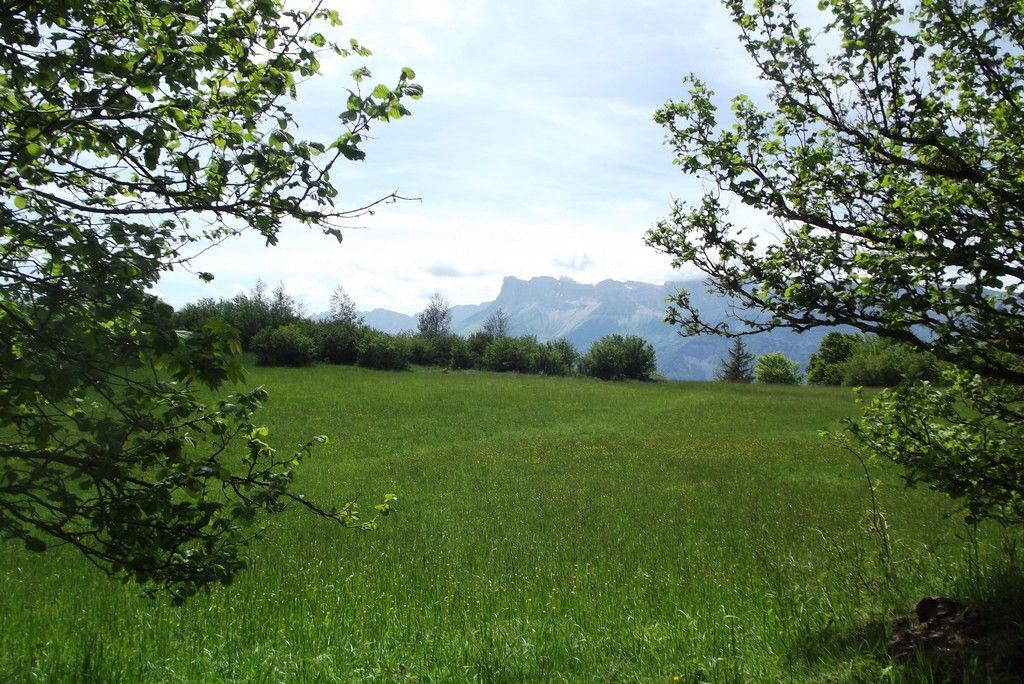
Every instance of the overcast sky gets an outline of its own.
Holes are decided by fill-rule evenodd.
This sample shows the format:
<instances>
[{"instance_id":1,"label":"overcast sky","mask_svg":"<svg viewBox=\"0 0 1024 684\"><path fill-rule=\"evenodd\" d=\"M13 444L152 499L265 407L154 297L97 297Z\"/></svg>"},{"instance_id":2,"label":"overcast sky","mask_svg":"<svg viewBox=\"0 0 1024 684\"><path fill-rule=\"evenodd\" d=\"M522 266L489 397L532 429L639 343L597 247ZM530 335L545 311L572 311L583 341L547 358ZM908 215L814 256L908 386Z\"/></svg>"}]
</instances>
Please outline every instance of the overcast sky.
<instances>
[{"instance_id":1,"label":"overcast sky","mask_svg":"<svg viewBox=\"0 0 1024 684\"><path fill-rule=\"evenodd\" d=\"M495 299L503 277L566 276L587 284L607 279L661 282L691 275L670 270L668 258L643 245L644 232L667 213L672 198L697 198L701 184L679 172L652 116L659 105L683 95L681 76L695 71L723 97L758 91L750 61L738 46L735 29L721 5L713 0L520 0L336 0L347 32L373 50L374 56L327 62L324 74L302 88L295 106L305 137L333 141L351 82L348 74L363 63L371 68L375 81L394 83L402 66L412 66L425 93L421 100L407 102L414 116L376 127L364 162L347 164L331 174L345 206L355 207L394 190L422 200L387 206L346 232L343 244L306 229L286 228L277 247L267 248L257 237L238 237L205 254L194 267L212 272L217 279L206 286L190 274L176 271L163 279L156 291L175 306L205 296L229 296L260 278L271 284L281 281L313 313L326 310L330 291L341 284L363 310L382 307L408 313L419 311L434 290L460 305Z\"/></svg>"}]
</instances>

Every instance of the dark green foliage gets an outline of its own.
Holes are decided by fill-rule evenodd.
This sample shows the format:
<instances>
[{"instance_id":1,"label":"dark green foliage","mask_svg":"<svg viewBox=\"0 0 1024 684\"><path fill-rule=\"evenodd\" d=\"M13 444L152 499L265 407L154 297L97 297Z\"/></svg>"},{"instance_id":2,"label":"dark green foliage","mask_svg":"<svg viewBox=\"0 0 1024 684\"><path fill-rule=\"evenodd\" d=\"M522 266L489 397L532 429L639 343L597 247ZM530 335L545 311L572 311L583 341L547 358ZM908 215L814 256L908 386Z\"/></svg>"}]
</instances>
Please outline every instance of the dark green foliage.
<instances>
[{"instance_id":1,"label":"dark green foliage","mask_svg":"<svg viewBox=\"0 0 1024 684\"><path fill-rule=\"evenodd\" d=\"M791 385L800 384L801 380L798 363L788 358L780 352L773 352L760 356L757 360L755 376L758 383L765 384L786 384Z\"/></svg>"},{"instance_id":2,"label":"dark green foliage","mask_svg":"<svg viewBox=\"0 0 1024 684\"><path fill-rule=\"evenodd\" d=\"M614 334L602 338L593 344L580 362L581 374L606 380L621 380L625 379L652 380L656 372L655 353L653 347L640 337Z\"/></svg>"},{"instance_id":3,"label":"dark green foliage","mask_svg":"<svg viewBox=\"0 0 1024 684\"><path fill-rule=\"evenodd\" d=\"M398 335L391 335L374 330L367 329L364 333L358 343L358 365L368 368L383 370L406 370L410 367L412 343L409 338Z\"/></svg>"},{"instance_id":4,"label":"dark green foliage","mask_svg":"<svg viewBox=\"0 0 1024 684\"><path fill-rule=\"evenodd\" d=\"M809 384L891 387L906 381L927 380L937 380L940 375L938 363L932 354L915 350L907 345L890 339L835 332L830 332L823 338L819 351L811 355L807 375Z\"/></svg>"},{"instance_id":5,"label":"dark green foliage","mask_svg":"<svg viewBox=\"0 0 1024 684\"><path fill-rule=\"evenodd\" d=\"M471 369L477 366L479 359L472 351L468 342L461 338L455 338L450 349L450 357L449 366L454 369L461 370Z\"/></svg>"},{"instance_id":6,"label":"dark green foliage","mask_svg":"<svg viewBox=\"0 0 1024 684\"><path fill-rule=\"evenodd\" d=\"M848 360L838 366L842 374L842 384L848 386L893 387L905 382L924 380L934 381L940 379L940 370L937 361L931 354L917 351L902 343L884 338L873 338L863 341Z\"/></svg>"},{"instance_id":7,"label":"dark green foliage","mask_svg":"<svg viewBox=\"0 0 1024 684\"><path fill-rule=\"evenodd\" d=\"M467 339L467 343L471 355L481 363L488 346L496 339L490 334L483 331L479 331L470 335Z\"/></svg>"},{"instance_id":8,"label":"dark green foliage","mask_svg":"<svg viewBox=\"0 0 1024 684\"><path fill-rule=\"evenodd\" d=\"M423 336L416 336L408 338L408 344L411 363L424 366L437 365L438 360L435 347L432 343L431 339Z\"/></svg>"},{"instance_id":9,"label":"dark green foliage","mask_svg":"<svg viewBox=\"0 0 1024 684\"><path fill-rule=\"evenodd\" d=\"M869 454L880 454L906 466L917 480L966 496L970 510L999 517L983 500L1024 496L1021 480L1008 477L1002 454L1023 466L1021 451L998 451L990 440L997 433L1001 444L1020 444L1021 423L1008 419L1024 384L1024 172L1024 38L1019 1L995 0L904 2L898 0L819 2L825 17L814 29L801 25L790 0L724 0L739 29L739 40L755 61L768 92L759 105L745 95L733 98L729 120L720 123L716 94L693 75L688 98L667 104L655 117L667 129L681 169L700 176L708 190L697 205L676 204L670 216L648 234L649 244L704 273L712 291L735 298L738 322L747 330L797 329L840 324L907 344L952 366L952 377L968 389L958 393L964 413L980 419L955 422L962 450L931 449L931 441L945 441L919 426L944 426L949 416L948 394L923 388L883 392L875 399L874 423L856 430ZM705 319L681 291L668 317L690 334L729 334L732 323ZM728 208L735 199L774 218L779 231L760 237L731 223ZM874 382L895 382L896 376L878 371L884 349L850 370ZM894 405L910 411L913 420L901 420ZM975 459L968 470L955 463L956 458Z\"/></svg>"},{"instance_id":10,"label":"dark green foliage","mask_svg":"<svg viewBox=\"0 0 1024 684\"><path fill-rule=\"evenodd\" d=\"M538 360L543 348L531 337L503 337L494 340L486 349L481 362L484 369L498 372L536 373L538 368Z\"/></svg>"},{"instance_id":11,"label":"dark green foliage","mask_svg":"<svg viewBox=\"0 0 1024 684\"><path fill-rule=\"evenodd\" d=\"M264 283L259 279L249 293L239 293L230 299L219 299L205 298L193 303L187 304L175 313L175 325L178 329L195 330L209 319L216 316L238 331L244 349L250 349L250 344L255 335L263 329L277 327L300 321L302 317L301 308L295 299L286 293L282 283L278 284L270 295L267 295Z\"/></svg>"},{"instance_id":12,"label":"dark green foliage","mask_svg":"<svg viewBox=\"0 0 1024 684\"><path fill-rule=\"evenodd\" d=\"M215 319L226 322L230 325L229 318L230 300L210 298L206 297L185 305L174 312L172 327L178 330L199 331L208 320Z\"/></svg>"},{"instance_id":13,"label":"dark green foliage","mask_svg":"<svg viewBox=\"0 0 1024 684\"><path fill-rule=\"evenodd\" d=\"M212 3L198 0L86 0L79 2L14 2L0 11L0 298L0 540L17 540L35 552L56 544L77 550L109 574L169 591L179 601L213 582L230 582L245 565L242 548L260 533L253 520L293 503L345 525L363 525L351 505L323 508L291 490L295 468L317 440L283 456L270 447L254 415L267 396L261 389L214 401L210 392L242 379L239 344L265 324L246 314L226 323L215 306L189 313L191 333L178 334L170 308L149 293L165 272L188 267L189 257L243 230L257 232L273 245L283 223L309 225L335 236L351 213L334 207L337 190L328 179L339 161L364 157L359 147L371 125L407 114L401 99L422 93L404 69L395 88L379 85L366 97L354 92L347 98L336 138L320 142L300 139L289 106L297 82L315 76L324 52L366 54L355 42L334 46L317 29L331 30L341 19L321 5L287 9L277 0ZM261 314L295 308L283 291L255 304Z\"/></svg>"},{"instance_id":14,"label":"dark green foliage","mask_svg":"<svg viewBox=\"0 0 1024 684\"><path fill-rule=\"evenodd\" d=\"M274 328L264 328L253 337L250 350L256 355L258 365L285 366L297 367L311 364L317 356L317 343L304 327L297 324L289 324Z\"/></svg>"},{"instance_id":15,"label":"dark green foliage","mask_svg":"<svg viewBox=\"0 0 1024 684\"><path fill-rule=\"evenodd\" d=\"M750 383L754 381L754 355L748 352L741 338L737 337L730 348L728 357L723 360L716 376L718 380L725 382Z\"/></svg>"},{"instance_id":16,"label":"dark green foliage","mask_svg":"<svg viewBox=\"0 0 1024 684\"><path fill-rule=\"evenodd\" d=\"M466 342L456 335L446 334L429 336L421 335L410 338L409 342L410 350L410 359L412 363L417 365L438 366L446 367L451 365L453 352L456 346Z\"/></svg>"},{"instance_id":17,"label":"dark green foliage","mask_svg":"<svg viewBox=\"0 0 1024 684\"><path fill-rule=\"evenodd\" d=\"M538 359L538 371L548 375L569 375L574 373L580 360L580 354L566 338L559 338L544 344Z\"/></svg>"},{"instance_id":18,"label":"dark green foliage","mask_svg":"<svg viewBox=\"0 0 1024 684\"><path fill-rule=\"evenodd\" d=\"M434 365L445 367L451 365L452 351L462 340L459 336L450 333L445 335L439 336L431 339L431 344L434 350Z\"/></svg>"},{"instance_id":19,"label":"dark green foliage","mask_svg":"<svg viewBox=\"0 0 1024 684\"><path fill-rule=\"evenodd\" d=\"M318 357L327 363L349 365L356 364L358 357L358 343L366 331L363 327L355 323L342 320L334 320L319 325L317 333L318 351Z\"/></svg>"},{"instance_id":20,"label":"dark green foliage","mask_svg":"<svg viewBox=\"0 0 1024 684\"><path fill-rule=\"evenodd\" d=\"M864 344L864 339L862 335L837 332L829 332L822 340L818 351L812 354L808 362L807 379L809 384L832 385L843 385L844 365Z\"/></svg>"}]
</instances>

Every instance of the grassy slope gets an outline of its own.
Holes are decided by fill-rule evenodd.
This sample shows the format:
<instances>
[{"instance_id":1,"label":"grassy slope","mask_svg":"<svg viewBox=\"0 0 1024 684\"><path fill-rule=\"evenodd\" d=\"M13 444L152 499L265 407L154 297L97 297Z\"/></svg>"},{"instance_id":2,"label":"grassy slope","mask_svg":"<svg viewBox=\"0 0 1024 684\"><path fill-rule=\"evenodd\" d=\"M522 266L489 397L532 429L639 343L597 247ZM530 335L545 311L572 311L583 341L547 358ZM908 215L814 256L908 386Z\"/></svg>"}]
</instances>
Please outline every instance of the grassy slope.
<instances>
[{"instance_id":1,"label":"grassy slope","mask_svg":"<svg viewBox=\"0 0 1024 684\"><path fill-rule=\"evenodd\" d=\"M905 609L924 593L948 591L964 569L963 526L943 517L945 500L922 491L905 492L888 472L882 495L896 544L895 581L883 583L876 539L866 530L867 492L858 463L817 436L852 409L848 390L688 384L611 384L578 379L425 371L391 374L335 367L299 371L259 369L252 378L272 390L265 417L276 443L284 448L323 432L332 439L304 469L301 487L318 499L343 501L357 494L369 505L392 490L400 495L397 512L377 533L343 531L295 511L279 516L254 554L253 568L233 586L218 588L181 609L136 598L135 590L111 583L78 558L60 551L33 557L8 543L0 557L0 577L6 590L0 603L0 680L376 681L605 681L875 679L886 663L873 660L885 635L857 631L870 617Z\"/></svg>"}]
</instances>

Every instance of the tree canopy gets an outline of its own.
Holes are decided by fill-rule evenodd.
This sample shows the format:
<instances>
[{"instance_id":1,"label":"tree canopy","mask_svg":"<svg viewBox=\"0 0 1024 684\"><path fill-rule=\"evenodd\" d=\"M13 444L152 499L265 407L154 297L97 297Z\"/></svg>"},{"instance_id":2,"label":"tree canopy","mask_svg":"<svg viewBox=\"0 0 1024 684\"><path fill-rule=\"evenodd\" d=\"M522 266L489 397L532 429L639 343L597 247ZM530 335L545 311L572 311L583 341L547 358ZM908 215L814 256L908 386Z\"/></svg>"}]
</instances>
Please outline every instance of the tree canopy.
<instances>
[{"instance_id":1,"label":"tree canopy","mask_svg":"<svg viewBox=\"0 0 1024 684\"><path fill-rule=\"evenodd\" d=\"M761 384L782 384L791 385L800 384L802 380L799 363L790 359L780 352L770 352L757 358L755 373L756 381Z\"/></svg>"},{"instance_id":2,"label":"tree canopy","mask_svg":"<svg viewBox=\"0 0 1024 684\"><path fill-rule=\"evenodd\" d=\"M450 335L451 317L451 305L445 297L439 292L435 292L431 297L426 308L418 316L417 322L419 335L428 338L435 338Z\"/></svg>"},{"instance_id":3,"label":"tree canopy","mask_svg":"<svg viewBox=\"0 0 1024 684\"><path fill-rule=\"evenodd\" d=\"M482 327L482 331L491 336L494 340L509 336L510 315L506 312L504 308L499 307L485 322Z\"/></svg>"},{"instance_id":4,"label":"tree canopy","mask_svg":"<svg viewBox=\"0 0 1024 684\"><path fill-rule=\"evenodd\" d=\"M364 93L367 69L355 70L352 89L341 97L338 136L320 142L300 139L289 105L301 80L317 75L322 58L369 54L355 40L339 45L326 38L341 22L322 2L293 10L281 0L83 0L76 2L17 0L0 9L0 338L0 535L39 551L54 543L70 544L107 572L170 591L179 600L214 581L228 582L245 564L241 549L253 537L255 516L294 503L348 525L363 525L353 504L320 507L291 489L295 466L322 437L286 456L273 450L253 415L267 397L261 387L208 404L196 391L242 378L237 331L213 318L192 334L178 334L171 323L171 309L150 292L163 272L187 266L192 255L241 231L257 231L272 245L285 221L300 222L340 238L345 220L369 208L339 209L330 174L340 161L364 159L360 146L372 124L409 114L402 101L422 94L411 70L403 70L393 88L379 83Z\"/></svg>"},{"instance_id":5,"label":"tree canopy","mask_svg":"<svg viewBox=\"0 0 1024 684\"><path fill-rule=\"evenodd\" d=\"M705 322L681 292L671 318L690 332L747 333L783 326L801 330L837 323L906 342L987 377L1024 382L1024 305L1018 287L1024 271L1024 34L1018 2L1006 0L925 0L909 11L901 0L860 0L818 3L830 13L820 34L801 24L789 0L726 0L745 47L770 89L765 105L741 95L732 100L730 124L722 125L711 89L691 75L689 99L668 103L655 117L666 128L682 169L707 179L711 188L695 206L681 202L649 234L648 241L679 264L692 263L709 276L710 288L738 299L739 326ZM733 225L723 194L771 215L778 240L768 241L756 228ZM825 57L817 46L832 42L839 47Z\"/></svg>"},{"instance_id":6,"label":"tree canopy","mask_svg":"<svg viewBox=\"0 0 1024 684\"><path fill-rule=\"evenodd\" d=\"M648 235L648 243L671 256L675 265L692 264L706 274L709 289L736 299L734 322L707 322L681 291L668 316L688 333L749 334L781 326L797 330L841 324L928 351L952 365L945 390L924 384L880 394L856 434L869 449L906 465L910 481L923 481L964 500L972 516L1024 521L1024 483L1003 474L1020 470L1020 417L1024 400L1024 166L1024 32L1020 3L1014 0L821 0L824 25L811 30L788 0L724 0L768 91L763 102L737 95L724 119L709 86L691 74L687 99L669 103L657 113L683 171L703 177L707 191L697 203L680 202ZM737 226L728 215L730 197L771 217L771 226ZM949 408L965 401L979 415L957 414ZM983 445L965 462L971 444Z\"/></svg>"},{"instance_id":7,"label":"tree canopy","mask_svg":"<svg viewBox=\"0 0 1024 684\"><path fill-rule=\"evenodd\" d=\"M357 311L355 301L345 290L342 285L338 285L332 293L329 302L329 320L352 324L362 324L363 320Z\"/></svg>"}]
</instances>

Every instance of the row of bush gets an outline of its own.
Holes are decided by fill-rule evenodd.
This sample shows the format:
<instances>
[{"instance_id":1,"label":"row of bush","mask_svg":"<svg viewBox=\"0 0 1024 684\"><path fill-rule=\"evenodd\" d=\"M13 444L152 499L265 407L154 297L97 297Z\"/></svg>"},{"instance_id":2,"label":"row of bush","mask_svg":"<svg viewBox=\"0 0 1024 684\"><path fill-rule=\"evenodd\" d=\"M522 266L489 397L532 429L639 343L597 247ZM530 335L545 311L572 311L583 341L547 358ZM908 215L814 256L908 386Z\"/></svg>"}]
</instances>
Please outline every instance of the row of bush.
<instances>
[{"instance_id":1,"label":"row of bush","mask_svg":"<svg viewBox=\"0 0 1024 684\"><path fill-rule=\"evenodd\" d=\"M941 365L933 355L916 350L905 344L889 339L850 333L830 332L823 339L818 351L810 356L807 372L808 384L856 386L895 386L904 381L916 381L920 380L937 381L941 376Z\"/></svg>"},{"instance_id":2,"label":"row of bush","mask_svg":"<svg viewBox=\"0 0 1024 684\"><path fill-rule=\"evenodd\" d=\"M175 328L187 330L198 330L208 319L218 319L237 329L242 346L248 349L256 335L265 330L303 321L303 311L298 301L286 292L283 284L278 284L270 293L263 282L258 280L250 292L240 292L229 299L204 298L186 305L174 313Z\"/></svg>"},{"instance_id":3,"label":"row of bush","mask_svg":"<svg viewBox=\"0 0 1024 684\"><path fill-rule=\"evenodd\" d=\"M466 338L447 332L448 304L437 294L427 310L437 309L433 316L421 315L421 323L435 321L437 325L421 325L419 334L388 334L363 325L350 298L339 288L331 304L333 320L316 322L304 318L296 301L279 284L270 294L259 280L251 292L238 294L230 299L204 299L186 306L176 313L176 326L181 329L198 330L209 319L218 319L238 329L243 347L255 354L259 365L282 366L301 366L316 362L335 364L356 364L373 369L402 370L415 365L552 375L580 374L605 379L651 379L657 374L654 348L640 337L611 335L594 343L583 356L565 338L542 343L531 336L510 337L507 333L507 317L501 311L484 325L484 329Z\"/></svg>"},{"instance_id":4,"label":"row of bush","mask_svg":"<svg viewBox=\"0 0 1024 684\"><path fill-rule=\"evenodd\" d=\"M818 351L810 356L807 371L808 384L883 387L895 386L905 381L929 380L935 382L941 377L941 366L934 357L893 340L857 334L830 332L823 339ZM720 367L716 377L722 381L749 383L755 381L764 384L800 384L803 380L799 364L777 351L756 357L747 351L741 339L737 337Z\"/></svg>"},{"instance_id":5,"label":"row of bush","mask_svg":"<svg viewBox=\"0 0 1024 684\"><path fill-rule=\"evenodd\" d=\"M603 379L652 379L657 371L652 345L637 337L610 336L596 342L586 355L581 355L565 338L542 343L531 336L496 337L484 332L477 332L466 338L452 334L432 337L405 334L391 335L352 322L320 322L300 321L262 330L254 335L249 346L261 365L286 366L303 366L317 361L334 364L355 364L374 369L403 370L413 364L451 368L553 375L567 375L578 373Z\"/></svg>"}]
</instances>

